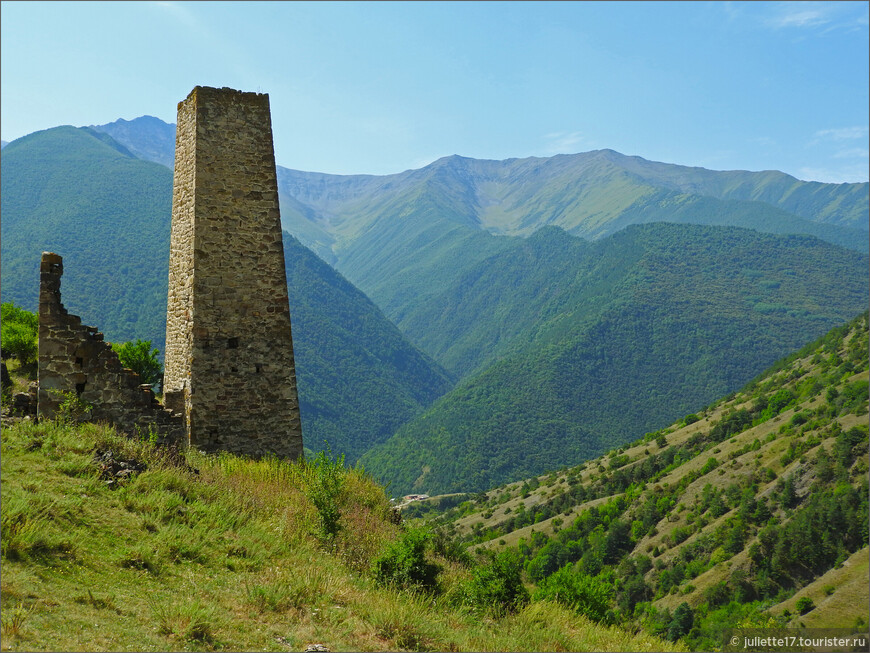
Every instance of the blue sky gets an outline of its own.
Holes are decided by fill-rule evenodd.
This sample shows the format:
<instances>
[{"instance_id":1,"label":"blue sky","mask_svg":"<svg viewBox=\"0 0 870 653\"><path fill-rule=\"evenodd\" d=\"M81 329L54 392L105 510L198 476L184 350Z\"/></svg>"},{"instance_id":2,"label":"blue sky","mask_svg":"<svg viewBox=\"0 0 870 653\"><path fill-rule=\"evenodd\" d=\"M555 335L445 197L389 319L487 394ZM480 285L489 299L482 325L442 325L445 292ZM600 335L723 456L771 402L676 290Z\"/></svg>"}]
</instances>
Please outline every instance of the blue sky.
<instances>
[{"instance_id":1,"label":"blue sky","mask_svg":"<svg viewBox=\"0 0 870 653\"><path fill-rule=\"evenodd\" d=\"M6 141L52 126L101 124L150 114L174 123L176 106L196 84L270 93L277 163L290 168L338 174L387 174L422 166L448 154L493 159L572 153L607 148L653 160L718 169L781 170L803 179L837 182L868 180L868 57L868 2L626 2L261 2L5 2L0 3L0 136Z\"/></svg>"}]
</instances>

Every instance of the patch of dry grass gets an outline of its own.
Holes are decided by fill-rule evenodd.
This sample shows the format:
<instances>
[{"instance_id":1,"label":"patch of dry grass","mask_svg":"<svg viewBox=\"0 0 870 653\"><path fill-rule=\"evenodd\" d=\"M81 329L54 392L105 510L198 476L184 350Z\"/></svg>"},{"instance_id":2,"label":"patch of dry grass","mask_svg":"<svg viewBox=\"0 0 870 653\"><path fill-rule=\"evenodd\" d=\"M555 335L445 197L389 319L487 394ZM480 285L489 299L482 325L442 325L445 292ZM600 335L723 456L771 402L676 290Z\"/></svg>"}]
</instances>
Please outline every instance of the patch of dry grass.
<instances>
[{"instance_id":1,"label":"patch of dry grass","mask_svg":"<svg viewBox=\"0 0 870 653\"><path fill-rule=\"evenodd\" d=\"M373 561L400 532L384 491L360 470L344 470L340 490L334 498L340 514L336 536L324 540L316 509L306 491L313 478L312 466L187 452L184 464L147 444L118 437L110 429L92 425L76 427L47 423L35 426L22 423L2 431L2 501L5 544L8 524L38 524L41 541L21 540L14 556L5 547L2 562L3 650L301 650L315 642L334 650L664 650L670 644L587 623L579 627L576 614L557 607L534 608L498 622L458 611L450 598L469 572L458 564L441 560L443 594L437 598L377 586L369 572ZM146 463L147 470L126 481L108 486L87 461L96 448Z\"/></svg>"}]
</instances>

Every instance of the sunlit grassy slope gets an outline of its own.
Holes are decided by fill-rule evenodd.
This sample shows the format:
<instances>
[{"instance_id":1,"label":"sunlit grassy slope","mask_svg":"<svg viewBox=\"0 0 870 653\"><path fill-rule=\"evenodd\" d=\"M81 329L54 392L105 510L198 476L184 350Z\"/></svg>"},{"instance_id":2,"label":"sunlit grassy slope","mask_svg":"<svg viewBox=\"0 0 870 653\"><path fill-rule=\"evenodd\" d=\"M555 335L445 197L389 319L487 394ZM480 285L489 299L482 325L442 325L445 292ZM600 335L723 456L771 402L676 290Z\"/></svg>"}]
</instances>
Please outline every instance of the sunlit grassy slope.
<instances>
[{"instance_id":1,"label":"sunlit grassy slope","mask_svg":"<svg viewBox=\"0 0 870 653\"><path fill-rule=\"evenodd\" d=\"M691 646L713 644L714 622L735 625L749 614L736 604L751 605L752 619L781 618L780 625L816 627L854 627L868 622L867 552L868 412L868 334L866 313L785 359L741 390L676 423L586 463L476 494L436 496L405 508L406 516L417 515L449 527L472 546L496 550L516 547L526 559L526 572L538 582L567 564L580 573L597 574L611 584L623 619L660 629L683 602L696 612ZM810 597L816 607L798 615L798 599Z\"/></svg>"},{"instance_id":2,"label":"sunlit grassy slope","mask_svg":"<svg viewBox=\"0 0 870 653\"><path fill-rule=\"evenodd\" d=\"M504 618L475 616L454 606L455 587L470 573L456 564L435 557L444 567L438 594L428 595L378 585L371 574L372 562L401 533L383 490L362 472L328 464L286 464L271 459L257 462L226 455L208 457L193 452L180 456L117 436L109 429L93 425L74 426L47 423L5 425L2 436L2 650L242 650L299 651L316 642L332 651L405 650L576 650L667 650L675 647L653 637L595 624L554 603L536 602ZM321 513L315 505L330 488L341 488L330 495L340 512L336 536L326 538ZM106 460L108 451L114 460L144 463L146 470L108 479L96 463L95 454ZM325 483L329 470L337 473L338 485Z\"/></svg>"}]
</instances>

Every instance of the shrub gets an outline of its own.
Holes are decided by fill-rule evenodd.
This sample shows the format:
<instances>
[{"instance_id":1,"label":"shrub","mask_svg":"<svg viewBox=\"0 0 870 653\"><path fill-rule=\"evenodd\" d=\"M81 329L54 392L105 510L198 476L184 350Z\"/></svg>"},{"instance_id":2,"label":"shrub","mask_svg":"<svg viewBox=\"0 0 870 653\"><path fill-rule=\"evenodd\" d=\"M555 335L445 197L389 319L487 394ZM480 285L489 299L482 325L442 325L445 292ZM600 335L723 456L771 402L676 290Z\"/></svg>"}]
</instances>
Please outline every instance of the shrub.
<instances>
[{"instance_id":1,"label":"shrub","mask_svg":"<svg viewBox=\"0 0 870 653\"><path fill-rule=\"evenodd\" d=\"M499 617L515 612L529 602L529 594L522 582L521 575L522 563L520 557L513 551L504 551L491 557L488 563L479 566L473 570L472 577L465 586L464 604L477 613L489 613Z\"/></svg>"},{"instance_id":2,"label":"shrub","mask_svg":"<svg viewBox=\"0 0 870 653\"><path fill-rule=\"evenodd\" d=\"M57 411L56 418L59 423L64 424L80 423L89 419L93 410L93 406L80 398L77 394L68 391L58 392L62 399Z\"/></svg>"},{"instance_id":3,"label":"shrub","mask_svg":"<svg viewBox=\"0 0 870 653\"><path fill-rule=\"evenodd\" d=\"M28 608L22 603L17 603L14 607L4 608L2 616L2 633L4 638L21 637L23 625L33 610L34 606L32 605Z\"/></svg>"},{"instance_id":4,"label":"shrub","mask_svg":"<svg viewBox=\"0 0 870 653\"><path fill-rule=\"evenodd\" d=\"M16 306L11 302L5 302L0 309L0 321L2 321L2 356L4 360L11 357L16 358L23 365L35 361L38 351L38 315Z\"/></svg>"},{"instance_id":5,"label":"shrub","mask_svg":"<svg viewBox=\"0 0 870 653\"><path fill-rule=\"evenodd\" d=\"M16 323L6 324L5 321L2 330L2 349L4 358L13 357L19 360L22 365L32 362L36 358L38 347L36 335L29 330L26 326Z\"/></svg>"},{"instance_id":6,"label":"shrub","mask_svg":"<svg viewBox=\"0 0 870 653\"><path fill-rule=\"evenodd\" d=\"M809 597L805 596L798 599L796 604L796 608L801 615L803 615L809 612L815 608L814 601Z\"/></svg>"},{"instance_id":7,"label":"shrub","mask_svg":"<svg viewBox=\"0 0 870 653\"><path fill-rule=\"evenodd\" d=\"M197 599L168 603L152 601L151 606L154 616L158 623L160 634L176 640L198 643L213 646L216 616L216 610Z\"/></svg>"},{"instance_id":8,"label":"shrub","mask_svg":"<svg viewBox=\"0 0 870 653\"><path fill-rule=\"evenodd\" d=\"M431 535L423 528L410 528L379 557L374 561L374 576L378 583L384 585L395 585L402 588L434 591L437 587L437 577L441 570L440 566L427 561L425 555Z\"/></svg>"},{"instance_id":9,"label":"shrub","mask_svg":"<svg viewBox=\"0 0 870 653\"><path fill-rule=\"evenodd\" d=\"M162 384L163 369L158 357L160 352L157 348L151 349L151 341L145 341L138 339L134 341L111 345L113 350L117 353L120 361L123 366L132 370L139 375L141 383L146 384L158 385Z\"/></svg>"},{"instance_id":10,"label":"shrub","mask_svg":"<svg viewBox=\"0 0 870 653\"><path fill-rule=\"evenodd\" d=\"M595 578L584 574L568 564L543 580L532 597L536 600L554 600L567 606L595 621L603 621L606 617L612 601L612 588L606 583Z\"/></svg>"},{"instance_id":11,"label":"shrub","mask_svg":"<svg viewBox=\"0 0 870 653\"><path fill-rule=\"evenodd\" d=\"M346 474L343 455L339 456L333 463L327 452L320 451L312 462L306 462L307 482L305 493L317 509L320 521L320 535L322 539L331 540L335 537L340 527L339 522L341 516L340 502Z\"/></svg>"},{"instance_id":12,"label":"shrub","mask_svg":"<svg viewBox=\"0 0 870 653\"><path fill-rule=\"evenodd\" d=\"M716 608L729 602L730 596L730 591L727 585L724 581L721 581L707 588L703 593L703 598L708 604L710 608Z\"/></svg>"},{"instance_id":13,"label":"shrub","mask_svg":"<svg viewBox=\"0 0 870 653\"><path fill-rule=\"evenodd\" d=\"M435 531L432 540L432 547L434 552L448 560L456 562L466 567L473 566L473 560L463 544L456 538L447 533L445 529L441 528ZM500 540L500 544L504 544L504 540Z\"/></svg>"}]
</instances>

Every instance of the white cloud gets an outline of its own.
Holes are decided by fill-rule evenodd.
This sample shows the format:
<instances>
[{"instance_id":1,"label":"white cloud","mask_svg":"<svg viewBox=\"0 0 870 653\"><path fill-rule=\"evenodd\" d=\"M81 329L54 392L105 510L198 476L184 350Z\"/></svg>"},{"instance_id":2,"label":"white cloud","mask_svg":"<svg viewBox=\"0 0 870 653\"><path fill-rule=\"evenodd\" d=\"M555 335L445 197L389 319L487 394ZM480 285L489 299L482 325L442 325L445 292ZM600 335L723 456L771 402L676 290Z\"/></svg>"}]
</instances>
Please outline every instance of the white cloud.
<instances>
[{"instance_id":1,"label":"white cloud","mask_svg":"<svg viewBox=\"0 0 870 653\"><path fill-rule=\"evenodd\" d=\"M826 168L804 167L799 170L795 176L802 180L811 181L817 181L827 183L859 183L868 181L868 170L865 164L853 165L840 168Z\"/></svg>"},{"instance_id":2,"label":"white cloud","mask_svg":"<svg viewBox=\"0 0 870 653\"><path fill-rule=\"evenodd\" d=\"M828 129L817 131L814 135L816 140L833 140L837 141L844 140L868 138L868 126L854 126L851 127Z\"/></svg>"},{"instance_id":3,"label":"white cloud","mask_svg":"<svg viewBox=\"0 0 870 653\"><path fill-rule=\"evenodd\" d=\"M868 13L866 3L852 2L805 2L782 2L767 6L772 8L771 13L761 20L765 25L774 29L807 30L820 28L823 35L836 30L849 30L866 28L868 24Z\"/></svg>"},{"instance_id":4,"label":"white cloud","mask_svg":"<svg viewBox=\"0 0 870 653\"><path fill-rule=\"evenodd\" d=\"M547 143L544 148L547 155L553 155L563 153L575 153L581 144L586 143L586 139L582 132L577 131L573 132L552 132L543 136Z\"/></svg>"},{"instance_id":5,"label":"white cloud","mask_svg":"<svg viewBox=\"0 0 870 653\"><path fill-rule=\"evenodd\" d=\"M162 0L158 0L152 4L163 9L188 28L193 28L200 29L201 27L198 21L192 12L187 7L183 6L176 2Z\"/></svg>"},{"instance_id":6,"label":"white cloud","mask_svg":"<svg viewBox=\"0 0 870 653\"><path fill-rule=\"evenodd\" d=\"M851 148L849 149L843 150L833 155L834 158L842 159L853 158L862 158L866 159L870 158L870 151L865 148Z\"/></svg>"},{"instance_id":7,"label":"white cloud","mask_svg":"<svg viewBox=\"0 0 870 653\"><path fill-rule=\"evenodd\" d=\"M804 27L810 27L827 24L829 20L821 11L809 9L798 9L784 12L777 16L768 19L768 24L775 28Z\"/></svg>"}]
</instances>

